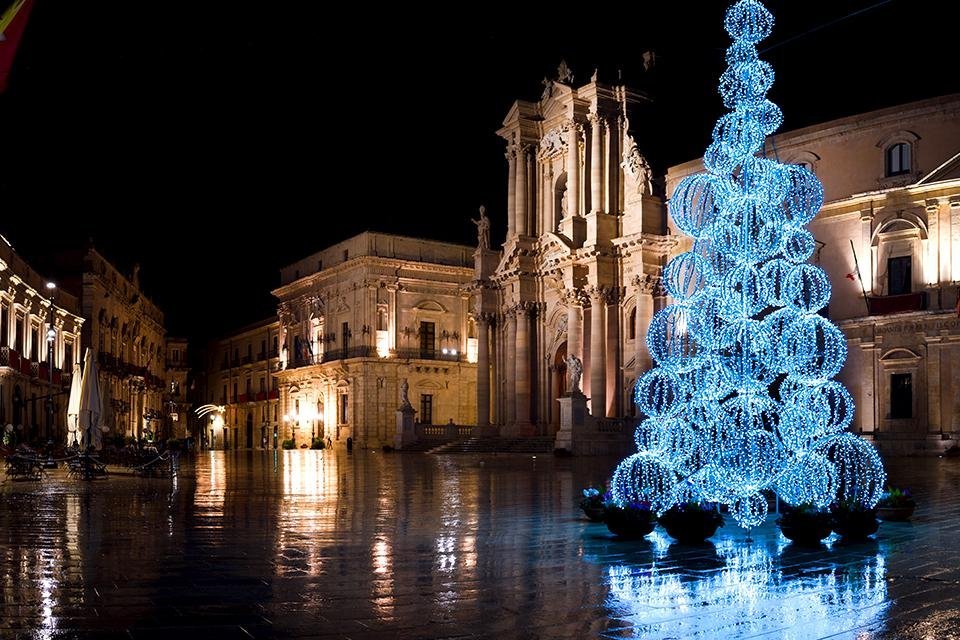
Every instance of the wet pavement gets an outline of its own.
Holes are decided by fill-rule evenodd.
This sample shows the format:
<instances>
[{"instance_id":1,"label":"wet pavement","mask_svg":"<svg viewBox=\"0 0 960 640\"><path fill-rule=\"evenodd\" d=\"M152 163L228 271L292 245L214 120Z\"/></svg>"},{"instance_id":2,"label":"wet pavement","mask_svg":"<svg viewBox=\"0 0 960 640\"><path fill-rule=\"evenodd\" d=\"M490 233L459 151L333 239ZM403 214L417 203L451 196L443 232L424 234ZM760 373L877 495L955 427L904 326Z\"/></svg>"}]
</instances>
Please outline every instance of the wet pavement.
<instances>
[{"instance_id":1,"label":"wet pavement","mask_svg":"<svg viewBox=\"0 0 960 640\"><path fill-rule=\"evenodd\" d=\"M852 547L834 543L819 551L794 550L771 523L752 532L752 541L730 521L705 548L677 547L658 529L646 541L616 542L602 525L586 523L576 507L580 488L607 478L616 460L290 451L205 453L184 464L175 480L119 477L84 484L56 474L41 482L5 481L0 488L0 638L163 638L167 640L305 637L366 639L421 638L846 638L860 640L942 639L960 637L960 460L908 459L889 464L892 481L913 488L921 504L912 523L882 525L876 541Z\"/></svg>"}]
</instances>

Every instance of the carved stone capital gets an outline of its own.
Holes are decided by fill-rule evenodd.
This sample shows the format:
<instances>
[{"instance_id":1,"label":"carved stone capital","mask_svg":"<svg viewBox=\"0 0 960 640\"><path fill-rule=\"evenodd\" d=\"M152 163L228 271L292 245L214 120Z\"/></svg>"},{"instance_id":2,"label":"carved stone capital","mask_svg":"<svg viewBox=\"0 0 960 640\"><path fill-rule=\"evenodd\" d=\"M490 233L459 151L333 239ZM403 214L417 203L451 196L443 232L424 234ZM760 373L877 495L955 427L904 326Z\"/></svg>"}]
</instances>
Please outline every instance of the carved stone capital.
<instances>
[{"instance_id":1,"label":"carved stone capital","mask_svg":"<svg viewBox=\"0 0 960 640\"><path fill-rule=\"evenodd\" d=\"M662 282L662 278L657 275L645 274L637 274L630 283L636 287L640 293L647 294L657 297L661 297L666 295Z\"/></svg>"},{"instance_id":2,"label":"carved stone capital","mask_svg":"<svg viewBox=\"0 0 960 640\"><path fill-rule=\"evenodd\" d=\"M936 198L930 198L925 200L925 208L928 213L934 213L938 212L940 205L940 200Z\"/></svg>"}]
</instances>

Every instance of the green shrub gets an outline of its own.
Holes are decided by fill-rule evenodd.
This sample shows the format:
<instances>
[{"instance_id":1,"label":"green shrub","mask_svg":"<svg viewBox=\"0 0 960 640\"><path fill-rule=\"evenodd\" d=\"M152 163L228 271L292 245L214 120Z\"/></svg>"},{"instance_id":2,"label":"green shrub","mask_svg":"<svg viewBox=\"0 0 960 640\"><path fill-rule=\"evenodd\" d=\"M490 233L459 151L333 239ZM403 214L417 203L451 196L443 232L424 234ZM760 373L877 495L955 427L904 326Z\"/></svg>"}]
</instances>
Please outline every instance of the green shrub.
<instances>
[{"instance_id":1,"label":"green shrub","mask_svg":"<svg viewBox=\"0 0 960 640\"><path fill-rule=\"evenodd\" d=\"M282 440L282 448L285 450L291 450L296 449L296 442L292 439Z\"/></svg>"},{"instance_id":2,"label":"green shrub","mask_svg":"<svg viewBox=\"0 0 960 640\"><path fill-rule=\"evenodd\" d=\"M323 438L313 438L312 443L310 448L314 450L320 450L325 448L325 444Z\"/></svg>"}]
</instances>

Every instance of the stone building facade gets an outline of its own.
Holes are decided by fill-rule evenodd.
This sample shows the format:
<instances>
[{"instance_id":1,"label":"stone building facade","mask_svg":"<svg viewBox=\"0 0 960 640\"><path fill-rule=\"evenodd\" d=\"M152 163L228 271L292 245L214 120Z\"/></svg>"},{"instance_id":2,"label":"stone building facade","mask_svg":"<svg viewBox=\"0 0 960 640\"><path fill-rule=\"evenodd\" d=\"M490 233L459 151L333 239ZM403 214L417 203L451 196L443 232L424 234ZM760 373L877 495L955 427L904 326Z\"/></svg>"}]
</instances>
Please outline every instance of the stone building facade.
<instances>
[{"instance_id":1,"label":"stone building facade","mask_svg":"<svg viewBox=\"0 0 960 640\"><path fill-rule=\"evenodd\" d=\"M279 323L276 318L270 318L245 327L214 343L209 354L207 385L208 403L224 407L219 416L223 422L208 420L197 427L203 430L201 436L206 446L214 449L257 448L275 448L279 446L281 415L279 409L279 393L278 380L275 375L279 368Z\"/></svg>"},{"instance_id":2,"label":"stone building facade","mask_svg":"<svg viewBox=\"0 0 960 640\"><path fill-rule=\"evenodd\" d=\"M474 249L459 245L370 232L345 240L281 270L281 286L272 293L278 298L279 348L278 379L282 438L295 440L298 447L320 437L342 445L350 438L358 447L393 446L402 381L407 380L409 397L423 425L476 424L476 325L471 318L467 286L474 278Z\"/></svg>"},{"instance_id":3,"label":"stone building facade","mask_svg":"<svg viewBox=\"0 0 960 640\"><path fill-rule=\"evenodd\" d=\"M582 388L594 419L617 424L636 415L630 392L637 376L652 365L645 344L645 332L653 313L666 303L659 282L660 269L677 242L666 233L664 204L657 192L649 163L641 152L642 137L631 128L631 120L639 122L648 97L623 86L609 86L593 80L580 86L571 85L569 74L547 84L539 101L516 101L497 134L505 140L508 169L508 229L502 250L480 250L471 290L478 329L478 425L496 425L503 436L554 436L560 428L559 399L569 394L568 358L575 357L583 364Z\"/></svg>"},{"instance_id":4,"label":"stone building facade","mask_svg":"<svg viewBox=\"0 0 960 640\"><path fill-rule=\"evenodd\" d=\"M809 228L819 243L814 259L829 275L833 289L828 314L848 336L849 358L839 377L858 404L853 427L874 440L883 451L905 453L941 451L960 434L960 323L958 301L960 282L960 95L951 95L850 117L778 135L767 148L776 150L780 161L805 164L817 174L824 186L826 203ZM666 179L669 193L684 176L703 169L699 160L670 168Z\"/></svg>"},{"instance_id":5,"label":"stone building facade","mask_svg":"<svg viewBox=\"0 0 960 640\"><path fill-rule=\"evenodd\" d=\"M56 441L59 445L66 442L66 410L71 378L82 356L84 319L80 315L79 300L67 291L47 288L47 280L34 271L4 238L0 237L0 425L7 443ZM52 402L53 422L49 410L48 399Z\"/></svg>"},{"instance_id":6,"label":"stone building facade","mask_svg":"<svg viewBox=\"0 0 960 640\"><path fill-rule=\"evenodd\" d=\"M183 338L168 337L166 341L166 381L164 393L164 398L166 427L163 431L163 437L182 439L196 436L192 427L193 418L192 411L192 398L191 389L194 382L191 377L188 355L188 341Z\"/></svg>"},{"instance_id":7,"label":"stone building facade","mask_svg":"<svg viewBox=\"0 0 960 640\"><path fill-rule=\"evenodd\" d=\"M138 266L129 274L124 274L92 246L82 250L58 254L51 263L66 289L79 298L81 314L86 320L83 325L83 343L91 349L97 358L104 412L103 423L109 430L106 435L108 439L116 435L148 439L161 436L166 428L168 408L165 404L166 370L166 332L163 312L141 291Z\"/></svg>"}]
</instances>

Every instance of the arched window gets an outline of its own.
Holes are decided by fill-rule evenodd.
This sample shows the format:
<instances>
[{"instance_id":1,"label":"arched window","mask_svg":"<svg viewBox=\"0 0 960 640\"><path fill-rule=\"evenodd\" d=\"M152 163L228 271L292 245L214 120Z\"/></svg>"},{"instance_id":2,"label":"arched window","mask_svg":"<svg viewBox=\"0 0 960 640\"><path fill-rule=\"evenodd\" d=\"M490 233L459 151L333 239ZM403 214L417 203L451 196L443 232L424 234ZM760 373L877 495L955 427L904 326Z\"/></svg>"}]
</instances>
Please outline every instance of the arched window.
<instances>
[{"instance_id":1,"label":"arched window","mask_svg":"<svg viewBox=\"0 0 960 640\"><path fill-rule=\"evenodd\" d=\"M632 340L636 339L636 330L637 310L634 306L629 315L628 327L627 331L628 335L628 339Z\"/></svg>"},{"instance_id":2,"label":"arched window","mask_svg":"<svg viewBox=\"0 0 960 640\"><path fill-rule=\"evenodd\" d=\"M886 149L886 177L895 176L910 173L911 169L911 149L909 144L904 142L897 142Z\"/></svg>"}]
</instances>

